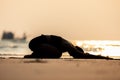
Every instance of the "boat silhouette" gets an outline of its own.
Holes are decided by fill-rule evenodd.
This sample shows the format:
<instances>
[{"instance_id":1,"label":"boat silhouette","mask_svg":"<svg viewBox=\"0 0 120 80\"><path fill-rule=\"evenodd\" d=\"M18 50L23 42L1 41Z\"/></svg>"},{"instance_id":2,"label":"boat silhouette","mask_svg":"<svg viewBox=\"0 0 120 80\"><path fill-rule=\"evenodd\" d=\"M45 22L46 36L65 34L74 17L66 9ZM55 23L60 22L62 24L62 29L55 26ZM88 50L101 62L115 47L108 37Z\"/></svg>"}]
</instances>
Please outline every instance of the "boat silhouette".
<instances>
[{"instance_id":1,"label":"boat silhouette","mask_svg":"<svg viewBox=\"0 0 120 80\"><path fill-rule=\"evenodd\" d=\"M12 32L8 32L4 31L2 35L1 40L6 40L19 41L26 41L27 37L25 33L23 35L21 38L15 38L15 34Z\"/></svg>"}]
</instances>

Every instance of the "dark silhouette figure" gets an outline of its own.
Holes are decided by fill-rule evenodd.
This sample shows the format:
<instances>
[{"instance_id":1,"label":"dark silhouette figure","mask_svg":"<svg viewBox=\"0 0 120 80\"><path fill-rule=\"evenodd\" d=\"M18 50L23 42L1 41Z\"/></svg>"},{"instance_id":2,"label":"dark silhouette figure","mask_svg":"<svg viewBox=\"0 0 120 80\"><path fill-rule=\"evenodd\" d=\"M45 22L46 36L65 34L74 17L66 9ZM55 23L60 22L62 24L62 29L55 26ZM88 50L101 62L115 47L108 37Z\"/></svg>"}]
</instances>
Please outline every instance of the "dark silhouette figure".
<instances>
[{"instance_id":1,"label":"dark silhouette figure","mask_svg":"<svg viewBox=\"0 0 120 80\"><path fill-rule=\"evenodd\" d=\"M78 58L93 59L110 59L110 58L102 56L93 55L88 53L84 53L83 49L77 46L75 46L71 43L63 38L59 36L51 35L43 35L39 36L33 39L29 42L29 48L34 52L30 55L25 55L24 58L60 58L62 54L62 53L67 51L70 55L71 56L73 56L73 58Z\"/></svg>"}]
</instances>

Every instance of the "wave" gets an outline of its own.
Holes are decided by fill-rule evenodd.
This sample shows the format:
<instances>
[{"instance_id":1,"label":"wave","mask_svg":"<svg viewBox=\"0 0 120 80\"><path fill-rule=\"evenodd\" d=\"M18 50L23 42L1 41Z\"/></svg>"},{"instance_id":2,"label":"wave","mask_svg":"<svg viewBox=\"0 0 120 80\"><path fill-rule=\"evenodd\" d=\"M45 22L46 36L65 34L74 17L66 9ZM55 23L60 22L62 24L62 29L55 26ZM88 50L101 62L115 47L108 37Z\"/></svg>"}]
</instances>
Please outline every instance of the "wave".
<instances>
[{"instance_id":1,"label":"wave","mask_svg":"<svg viewBox=\"0 0 120 80\"><path fill-rule=\"evenodd\" d=\"M109 56L115 56L113 57L117 56L117 58L120 58L120 41L110 41L106 40L108 41L104 40L106 41L101 40L103 41L99 40L81 40L83 41L79 40L74 40L73 43L78 46L79 46L84 49L84 51L89 53L92 54L96 55ZM22 57L27 54L31 54L31 52L28 47L28 43L27 41L25 42L17 42L13 40L1 40L0 43L0 57ZM70 56L66 54L65 54L62 56L69 58L70 58Z\"/></svg>"}]
</instances>

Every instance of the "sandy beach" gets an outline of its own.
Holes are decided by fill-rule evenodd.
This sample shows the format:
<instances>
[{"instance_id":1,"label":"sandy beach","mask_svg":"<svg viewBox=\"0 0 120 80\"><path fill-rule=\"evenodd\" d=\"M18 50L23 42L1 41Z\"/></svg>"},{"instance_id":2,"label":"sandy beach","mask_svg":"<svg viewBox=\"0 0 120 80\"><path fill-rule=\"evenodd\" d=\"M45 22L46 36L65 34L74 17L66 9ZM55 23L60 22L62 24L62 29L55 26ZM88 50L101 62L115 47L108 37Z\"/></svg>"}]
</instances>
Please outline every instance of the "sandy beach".
<instances>
[{"instance_id":1,"label":"sandy beach","mask_svg":"<svg viewBox=\"0 0 120 80\"><path fill-rule=\"evenodd\" d=\"M0 59L0 80L120 80L120 60L110 60L92 59L44 59L40 60L32 59Z\"/></svg>"}]
</instances>

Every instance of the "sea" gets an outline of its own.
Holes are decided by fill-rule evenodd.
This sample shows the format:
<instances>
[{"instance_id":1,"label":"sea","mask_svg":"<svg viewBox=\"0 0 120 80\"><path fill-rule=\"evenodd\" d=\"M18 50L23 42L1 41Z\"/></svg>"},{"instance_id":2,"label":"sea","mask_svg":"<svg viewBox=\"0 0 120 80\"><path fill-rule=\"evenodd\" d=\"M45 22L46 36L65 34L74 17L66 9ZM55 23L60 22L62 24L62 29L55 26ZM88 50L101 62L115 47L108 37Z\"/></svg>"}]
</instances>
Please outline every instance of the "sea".
<instances>
[{"instance_id":1,"label":"sea","mask_svg":"<svg viewBox=\"0 0 120 80\"><path fill-rule=\"evenodd\" d=\"M83 49L85 53L89 53L94 55L98 55L107 56L111 57L115 59L120 59L120 41L112 40L70 40L73 44L78 46L82 48ZM29 41L13 40L0 40L0 58L23 58L25 54L26 55L31 54L32 52L28 47ZM66 51L62 56L61 58L72 58Z\"/></svg>"}]
</instances>

